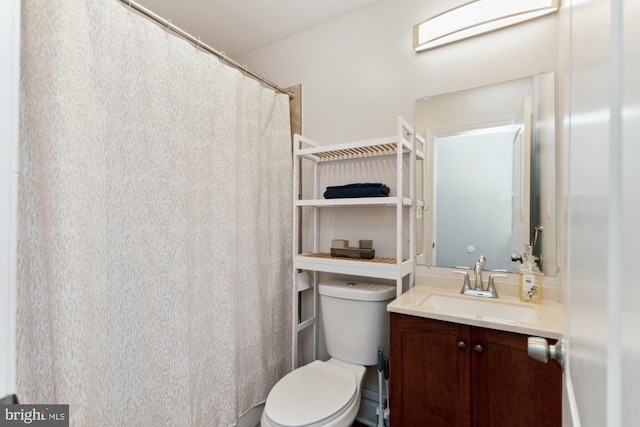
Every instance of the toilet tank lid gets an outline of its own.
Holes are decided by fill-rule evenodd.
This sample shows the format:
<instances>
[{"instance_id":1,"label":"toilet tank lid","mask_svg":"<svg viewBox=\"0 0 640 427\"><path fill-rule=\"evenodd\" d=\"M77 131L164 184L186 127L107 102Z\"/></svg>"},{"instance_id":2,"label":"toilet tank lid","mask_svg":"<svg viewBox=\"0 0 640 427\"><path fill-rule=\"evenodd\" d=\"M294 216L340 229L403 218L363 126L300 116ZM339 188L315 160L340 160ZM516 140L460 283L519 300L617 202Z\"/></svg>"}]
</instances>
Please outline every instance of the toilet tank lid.
<instances>
[{"instance_id":1,"label":"toilet tank lid","mask_svg":"<svg viewBox=\"0 0 640 427\"><path fill-rule=\"evenodd\" d=\"M394 298L396 290L394 286L361 282L349 280L330 279L319 282L318 291L320 295L353 300L366 301L386 301Z\"/></svg>"}]
</instances>

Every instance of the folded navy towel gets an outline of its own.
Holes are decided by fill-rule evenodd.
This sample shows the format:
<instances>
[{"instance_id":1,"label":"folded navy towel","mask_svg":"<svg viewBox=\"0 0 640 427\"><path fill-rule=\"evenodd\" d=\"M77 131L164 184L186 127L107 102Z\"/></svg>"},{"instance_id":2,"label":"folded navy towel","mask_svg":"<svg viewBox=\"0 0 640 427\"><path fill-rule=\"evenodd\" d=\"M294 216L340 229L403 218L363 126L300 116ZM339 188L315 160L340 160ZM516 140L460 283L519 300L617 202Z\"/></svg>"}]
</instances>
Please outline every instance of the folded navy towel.
<instances>
[{"instance_id":1,"label":"folded navy towel","mask_svg":"<svg viewBox=\"0 0 640 427\"><path fill-rule=\"evenodd\" d=\"M380 183L355 183L341 186L331 186L327 188L324 194L324 199L343 198L375 197L389 197L389 187Z\"/></svg>"}]
</instances>

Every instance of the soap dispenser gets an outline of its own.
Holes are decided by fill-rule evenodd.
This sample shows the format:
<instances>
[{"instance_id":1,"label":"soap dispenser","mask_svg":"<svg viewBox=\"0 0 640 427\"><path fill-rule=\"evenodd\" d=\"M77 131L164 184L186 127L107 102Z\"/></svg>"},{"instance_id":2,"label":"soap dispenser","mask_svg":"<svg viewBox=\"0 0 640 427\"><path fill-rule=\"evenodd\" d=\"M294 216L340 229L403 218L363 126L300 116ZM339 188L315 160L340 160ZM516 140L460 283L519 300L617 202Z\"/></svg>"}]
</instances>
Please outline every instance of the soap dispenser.
<instances>
[{"instance_id":1,"label":"soap dispenser","mask_svg":"<svg viewBox=\"0 0 640 427\"><path fill-rule=\"evenodd\" d=\"M519 297L521 301L533 303L541 303L541 298L542 278L543 274L539 269L536 263L536 259L532 252L533 248L531 245L525 245L525 253L523 257L523 262L519 267Z\"/></svg>"}]
</instances>

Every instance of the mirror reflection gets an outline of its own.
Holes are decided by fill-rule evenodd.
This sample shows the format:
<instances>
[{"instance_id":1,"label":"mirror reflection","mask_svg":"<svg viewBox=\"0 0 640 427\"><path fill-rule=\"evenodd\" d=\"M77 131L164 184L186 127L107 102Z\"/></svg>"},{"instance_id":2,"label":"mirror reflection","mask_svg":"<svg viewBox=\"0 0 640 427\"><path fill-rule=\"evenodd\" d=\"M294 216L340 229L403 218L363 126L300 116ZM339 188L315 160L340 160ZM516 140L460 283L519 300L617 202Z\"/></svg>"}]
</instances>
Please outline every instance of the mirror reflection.
<instances>
[{"instance_id":1,"label":"mirror reflection","mask_svg":"<svg viewBox=\"0 0 640 427\"><path fill-rule=\"evenodd\" d=\"M448 94L429 97L416 101L416 130L425 139L426 165L418 164L418 193L424 197L425 210L418 215L417 260L419 264L446 267L471 267L481 254L487 258L486 269L517 271L517 262L512 260L512 255L521 253L525 244L532 242L534 227L542 227L533 249L545 274L556 276L555 193L555 100L554 77L551 73Z\"/></svg>"},{"instance_id":2,"label":"mirror reflection","mask_svg":"<svg viewBox=\"0 0 640 427\"><path fill-rule=\"evenodd\" d=\"M521 213L528 208L528 204L520 206L521 178L520 163L512 161L522 154L523 127L515 125L485 128L474 131L434 136L434 167L433 194L434 227L433 232L433 257L437 266L473 265L479 255L484 255L488 261L487 268L511 270L511 260L502 255L511 253L512 249L522 247L526 231Z\"/></svg>"}]
</instances>

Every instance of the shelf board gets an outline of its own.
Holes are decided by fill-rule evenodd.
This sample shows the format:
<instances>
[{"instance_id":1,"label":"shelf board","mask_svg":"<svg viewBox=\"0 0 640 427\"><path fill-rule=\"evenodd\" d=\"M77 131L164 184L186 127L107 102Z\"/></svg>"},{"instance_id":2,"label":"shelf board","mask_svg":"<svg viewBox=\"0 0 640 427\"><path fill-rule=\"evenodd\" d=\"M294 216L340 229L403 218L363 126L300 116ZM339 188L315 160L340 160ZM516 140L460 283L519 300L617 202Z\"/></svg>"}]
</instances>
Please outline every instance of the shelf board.
<instances>
[{"instance_id":1,"label":"shelf board","mask_svg":"<svg viewBox=\"0 0 640 427\"><path fill-rule=\"evenodd\" d=\"M358 206L397 206L398 203L402 203L403 206L412 206L413 202L410 198L388 197L370 197L366 198L350 198L328 199L315 199L295 200L295 206L322 207Z\"/></svg>"},{"instance_id":2,"label":"shelf board","mask_svg":"<svg viewBox=\"0 0 640 427\"><path fill-rule=\"evenodd\" d=\"M337 257L332 257L330 253L306 253L304 254L294 255L294 268L306 270L327 272L372 277L391 279L395 280L408 274L412 271L413 260L403 260L399 265L395 258L391 258L377 257L369 260L365 259L357 259Z\"/></svg>"},{"instance_id":3,"label":"shelf board","mask_svg":"<svg viewBox=\"0 0 640 427\"><path fill-rule=\"evenodd\" d=\"M339 260L343 260L360 262L379 263L386 264L397 265L397 261L396 258L380 257L375 257L371 259L362 259L343 257L335 257L328 253L308 253L306 254L301 254L301 256L323 259L331 259L332 261Z\"/></svg>"},{"instance_id":4,"label":"shelf board","mask_svg":"<svg viewBox=\"0 0 640 427\"><path fill-rule=\"evenodd\" d=\"M362 158L375 156L396 154L398 143L397 137L389 137L385 138L325 146L321 146L309 148L303 148L296 150L296 155L316 162L320 162ZM401 142L402 152L409 152L411 147Z\"/></svg>"}]
</instances>

